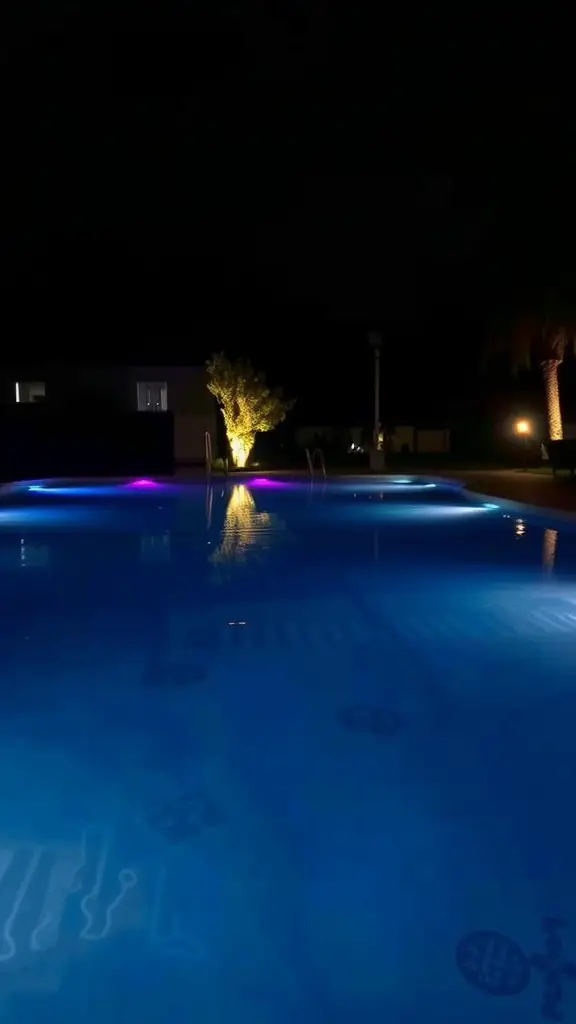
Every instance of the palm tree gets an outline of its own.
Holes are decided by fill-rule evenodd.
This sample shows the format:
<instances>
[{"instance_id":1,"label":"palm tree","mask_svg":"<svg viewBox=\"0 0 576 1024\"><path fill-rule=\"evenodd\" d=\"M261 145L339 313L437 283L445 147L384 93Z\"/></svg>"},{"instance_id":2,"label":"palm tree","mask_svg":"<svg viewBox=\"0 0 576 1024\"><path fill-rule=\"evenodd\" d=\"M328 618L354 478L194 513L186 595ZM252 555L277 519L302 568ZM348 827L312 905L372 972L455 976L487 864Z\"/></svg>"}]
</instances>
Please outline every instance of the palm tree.
<instances>
[{"instance_id":1,"label":"palm tree","mask_svg":"<svg viewBox=\"0 0 576 1024\"><path fill-rule=\"evenodd\" d=\"M537 355L543 375L545 391L549 435L550 441L563 440L563 428L559 390L558 370L563 360L568 344L568 332L565 326L559 324L553 325L548 322L542 326L537 351Z\"/></svg>"},{"instance_id":2,"label":"palm tree","mask_svg":"<svg viewBox=\"0 0 576 1024\"><path fill-rule=\"evenodd\" d=\"M568 347L574 344L574 330L568 316L558 311L554 316L550 315L543 316L533 315L518 318L506 327L489 347L491 354L505 354L509 366L515 374L521 370L528 370L537 363L543 374L545 393L549 437L550 441L563 440L563 427L560 400L558 372Z\"/></svg>"}]
</instances>

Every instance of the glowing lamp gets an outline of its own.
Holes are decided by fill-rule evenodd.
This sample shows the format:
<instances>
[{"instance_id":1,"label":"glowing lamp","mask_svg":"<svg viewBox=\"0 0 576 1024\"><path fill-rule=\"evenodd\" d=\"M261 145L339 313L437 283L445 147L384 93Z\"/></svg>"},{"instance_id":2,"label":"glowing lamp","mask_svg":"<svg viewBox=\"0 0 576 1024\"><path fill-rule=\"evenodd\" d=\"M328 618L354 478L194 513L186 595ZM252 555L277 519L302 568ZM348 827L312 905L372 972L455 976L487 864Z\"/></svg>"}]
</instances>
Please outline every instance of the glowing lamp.
<instances>
[{"instance_id":1,"label":"glowing lamp","mask_svg":"<svg viewBox=\"0 0 576 1024\"><path fill-rule=\"evenodd\" d=\"M526 436L530 434L531 430L531 426L528 420L524 419L518 419L515 424L515 431L518 435L522 436Z\"/></svg>"}]
</instances>

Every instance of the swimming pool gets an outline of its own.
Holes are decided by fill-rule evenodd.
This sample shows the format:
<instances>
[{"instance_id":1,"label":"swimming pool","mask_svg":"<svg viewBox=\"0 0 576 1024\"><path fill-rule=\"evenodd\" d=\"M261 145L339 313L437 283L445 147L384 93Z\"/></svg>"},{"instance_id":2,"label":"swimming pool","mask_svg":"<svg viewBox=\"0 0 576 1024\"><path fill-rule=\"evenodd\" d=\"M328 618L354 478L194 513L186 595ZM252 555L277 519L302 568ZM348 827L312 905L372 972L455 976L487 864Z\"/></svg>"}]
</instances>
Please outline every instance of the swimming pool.
<instances>
[{"instance_id":1,"label":"swimming pool","mask_svg":"<svg viewBox=\"0 0 576 1024\"><path fill-rule=\"evenodd\" d=\"M573 795L576 772L576 532L569 521L479 498L437 481L362 479L311 485L280 480L233 480L205 485L34 482L5 490L0 504L1 658L0 715L0 1007L9 1020L116 1021L129 1013L141 1020L215 1024L383 1024L539 1021L576 1012L576 842Z\"/></svg>"}]
</instances>

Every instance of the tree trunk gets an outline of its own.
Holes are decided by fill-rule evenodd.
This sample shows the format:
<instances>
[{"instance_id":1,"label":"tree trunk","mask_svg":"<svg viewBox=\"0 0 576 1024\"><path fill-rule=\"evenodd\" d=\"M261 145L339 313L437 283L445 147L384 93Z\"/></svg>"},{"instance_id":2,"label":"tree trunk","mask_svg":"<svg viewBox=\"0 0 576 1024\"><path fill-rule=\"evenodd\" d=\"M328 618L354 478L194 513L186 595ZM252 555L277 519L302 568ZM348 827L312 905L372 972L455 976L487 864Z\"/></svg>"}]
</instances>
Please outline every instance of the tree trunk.
<instances>
[{"instance_id":1,"label":"tree trunk","mask_svg":"<svg viewBox=\"0 0 576 1024\"><path fill-rule=\"evenodd\" d=\"M563 440L563 431L559 392L558 375L559 360L550 359L543 361L542 366L546 396L549 435L550 441Z\"/></svg>"}]
</instances>

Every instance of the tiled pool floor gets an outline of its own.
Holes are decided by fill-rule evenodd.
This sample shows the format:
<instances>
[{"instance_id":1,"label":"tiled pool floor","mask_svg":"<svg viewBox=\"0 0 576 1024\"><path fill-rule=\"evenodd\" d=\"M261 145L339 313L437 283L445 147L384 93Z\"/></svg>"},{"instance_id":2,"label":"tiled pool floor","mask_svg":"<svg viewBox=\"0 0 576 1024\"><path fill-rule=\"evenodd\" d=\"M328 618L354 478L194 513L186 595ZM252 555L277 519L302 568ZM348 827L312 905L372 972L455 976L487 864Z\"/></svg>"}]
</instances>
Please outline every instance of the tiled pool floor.
<instances>
[{"instance_id":1,"label":"tiled pool floor","mask_svg":"<svg viewBox=\"0 0 576 1024\"><path fill-rule=\"evenodd\" d=\"M204 489L191 487L164 493L159 505L138 496L116 525L114 504L65 503L63 525L53 504L49 530L41 515L20 525L12 505L10 528L0 529L1 682L0 693L0 994L5 1020L112 1021L137 1014L141 1020L219 1024L428 1022L534 1022L576 1014L576 835L572 808L575 771L576 545L569 529L525 518L523 531L497 511L478 510L451 491L412 504L404 517L399 499L357 500L345 489L312 494L307 488L214 492L208 525ZM546 556L546 530L557 532L553 560ZM44 556L18 558L23 546Z\"/></svg>"}]
</instances>

